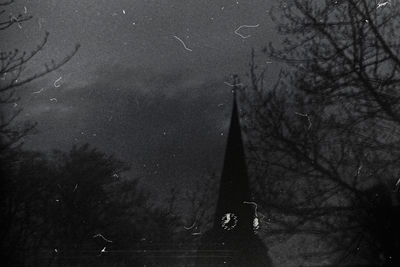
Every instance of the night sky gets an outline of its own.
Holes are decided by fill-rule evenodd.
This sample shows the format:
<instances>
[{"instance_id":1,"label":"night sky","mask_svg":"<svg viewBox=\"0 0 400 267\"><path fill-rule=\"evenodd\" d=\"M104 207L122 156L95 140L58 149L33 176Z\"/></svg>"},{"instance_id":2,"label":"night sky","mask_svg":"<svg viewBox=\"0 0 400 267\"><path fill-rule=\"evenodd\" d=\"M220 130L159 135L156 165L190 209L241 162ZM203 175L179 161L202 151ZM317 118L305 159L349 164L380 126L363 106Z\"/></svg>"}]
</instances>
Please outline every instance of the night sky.
<instances>
[{"instance_id":1,"label":"night sky","mask_svg":"<svg viewBox=\"0 0 400 267\"><path fill-rule=\"evenodd\" d=\"M260 65L266 65L268 59L259 52L267 42L277 40L269 13L272 4L278 1L154 0L68 0L28 0L15 2L10 13L30 13L34 19L15 26L3 33L1 48L16 48L30 50L42 40L47 30L50 34L47 46L31 63L25 74L35 72L51 59L58 60L69 54L78 42L81 46L77 54L62 68L18 91L22 98L18 104L24 109L19 119L38 121L37 133L25 139L26 148L48 151L55 149L67 150L74 144L88 143L131 164L130 176L139 178L155 192L161 193L177 184L179 189L186 188L205 175L221 171L231 107L231 88L223 82L230 82L230 75L234 73L242 75L248 70L251 48L255 48L260 55L258 59ZM241 37L234 31L241 25L254 25L240 29Z\"/></svg>"}]
</instances>

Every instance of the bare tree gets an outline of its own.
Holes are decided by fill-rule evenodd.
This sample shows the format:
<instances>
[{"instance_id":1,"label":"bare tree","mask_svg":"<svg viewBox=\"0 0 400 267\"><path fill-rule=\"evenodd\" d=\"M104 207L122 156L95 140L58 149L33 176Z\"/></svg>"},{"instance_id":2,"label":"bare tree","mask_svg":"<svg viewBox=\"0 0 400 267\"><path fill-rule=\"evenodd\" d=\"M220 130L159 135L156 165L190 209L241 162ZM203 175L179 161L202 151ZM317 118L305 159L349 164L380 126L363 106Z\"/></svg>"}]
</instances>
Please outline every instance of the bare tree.
<instances>
[{"instance_id":1,"label":"bare tree","mask_svg":"<svg viewBox=\"0 0 400 267\"><path fill-rule=\"evenodd\" d=\"M38 250L43 241L43 213L45 209L47 188L50 182L49 180L48 167L43 155L20 150L22 138L34 129L36 123L30 122L18 123L16 119L22 110L17 104L19 100L17 92L27 86L32 82L59 68L69 61L77 52L79 45L74 48L69 55L57 61L53 60L41 67L36 65L37 72L33 74L27 74L26 68L39 53L44 50L47 43L49 34L45 33L44 37L33 51L21 51L17 49L3 50L0 53L0 169L1 177L0 182L1 186L0 211L2 219L1 226L1 232L2 240L0 245L5 264L22 264L31 261L34 253L28 249ZM26 13L20 14L13 14L7 11L15 4L13 0L0 1L0 31L4 35L15 27L21 28L23 24L29 22L33 16Z\"/></svg>"},{"instance_id":2,"label":"bare tree","mask_svg":"<svg viewBox=\"0 0 400 267\"><path fill-rule=\"evenodd\" d=\"M290 5L282 6L283 17L274 18L278 25L279 32L286 36L284 40L285 46L280 49L276 49L270 44L268 51L269 56L278 60L283 61L296 68L296 73L292 75L292 82L296 82L296 88L313 95L322 97L326 105L337 104L338 100L355 104L357 108L352 111L353 115L398 123L400 122L398 105L399 97L396 87L400 81L399 72L399 61L400 44L398 38L400 33L396 30L400 24L400 12L396 3L388 1L386 5L378 5L377 1L359 0L347 1L324 1L324 3L316 3L312 1L293 1Z\"/></svg>"},{"instance_id":3,"label":"bare tree","mask_svg":"<svg viewBox=\"0 0 400 267\"><path fill-rule=\"evenodd\" d=\"M267 234L305 234L317 237L324 249L312 254L335 264L356 263L395 266L399 263L395 251L400 249L399 242L393 235L400 236L396 225L399 221L398 193L393 191L399 172L400 148L399 121L399 92L396 88L399 81L399 45L398 41L399 9L394 7L395 3L380 4L375 1L359 0L327 1L294 1L281 4L279 13L274 19L283 38L282 44L278 49L271 44L264 50L270 59L286 64L273 88L265 88L264 70L258 71L253 58L250 65L249 84L243 91L243 111L249 144L251 166L256 178L259 203L270 212L269 217L275 223L268 229Z\"/></svg>"},{"instance_id":4,"label":"bare tree","mask_svg":"<svg viewBox=\"0 0 400 267\"><path fill-rule=\"evenodd\" d=\"M62 59L58 61L51 60L51 62L45 63L42 68L38 67L37 73L25 75L24 71L33 58L38 55L40 51L44 50L50 33L46 32L44 37L37 47L31 51L21 51L17 49L12 49L8 51L0 51L0 103L2 111L0 118L0 153L11 146L18 144L22 137L31 131L35 127L35 123L27 123L24 125L16 127L13 123L22 110L14 104L20 100L16 94L16 90L32 82L61 67L71 59L79 49L78 43L73 50L66 56ZM7 18L6 11L15 2L12 0L0 2L0 31L5 31L10 30L15 26L21 27L22 24L28 22L33 16L26 14L9 15ZM15 106L10 108L10 104Z\"/></svg>"}]
</instances>

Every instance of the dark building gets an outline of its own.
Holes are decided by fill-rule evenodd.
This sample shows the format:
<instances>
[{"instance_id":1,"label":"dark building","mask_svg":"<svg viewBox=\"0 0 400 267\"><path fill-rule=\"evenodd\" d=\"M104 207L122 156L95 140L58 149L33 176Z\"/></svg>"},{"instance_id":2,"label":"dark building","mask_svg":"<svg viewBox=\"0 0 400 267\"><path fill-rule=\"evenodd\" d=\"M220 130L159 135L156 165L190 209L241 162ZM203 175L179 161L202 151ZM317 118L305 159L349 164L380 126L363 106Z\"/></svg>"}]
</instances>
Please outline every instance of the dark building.
<instances>
[{"instance_id":1,"label":"dark building","mask_svg":"<svg viewBox=\"0 0 400 267\"><path fill-rule=\"evenodd\" d=\"M272 266L271 261L268 255L268 250L264 244L255 233L253 224L256 217L254 205L250 205L251 197L250 189L243 144L238 109L234 93L233 107L229 132L226 149L223 169L220 184L218 200L212 229L206 233L201 241L197 262L197 266Z\"/></svg>"}]
</instances>

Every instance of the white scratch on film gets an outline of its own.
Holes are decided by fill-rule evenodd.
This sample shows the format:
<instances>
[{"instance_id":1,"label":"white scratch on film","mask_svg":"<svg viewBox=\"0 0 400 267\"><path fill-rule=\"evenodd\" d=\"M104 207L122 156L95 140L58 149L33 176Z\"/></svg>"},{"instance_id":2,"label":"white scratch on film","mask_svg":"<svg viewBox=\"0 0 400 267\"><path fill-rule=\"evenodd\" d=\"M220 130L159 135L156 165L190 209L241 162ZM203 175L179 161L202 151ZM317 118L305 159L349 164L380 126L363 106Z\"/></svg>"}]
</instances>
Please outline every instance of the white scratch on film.
<instances>
[{"instance_id":1,"label":"white scratch on film","mask_svg":"<svg viewBox=\"0 0 400 267\"><path fill-rule=\"evenodd\" d=\"M196 222L195 222L189 227L184 226L184 229L189 230L193 228L195 226Z\"/></svg>"},{"instance_id":2,"label":"white scratch on film","mask_svg":"<svg viewBox=\"0 0 400 267\"><path fill-rule=\"evenodd\" d=\"M253 227L254 231L258 230L260 226L260 223L258 217L258 213L257 209L258 207L257 203L253 202L245 201L242 203L246 204L250 204L255 206L255 216L253 220Z\"/></svg>"},{"instance_id":3,"label":"white scratch on film","mask_svg":"<svg viewBox=\"0 0 400 267\"><path fill-rule=\"evenodd\" d=\"M108 252L106 250L106 247L105 247L101 250L101 254L102 253Z\"/></svg>"},{"instance_id":4,"label":"white scratch on film","mask_svg":"<svg viewBox=\"0 0 400 267\"><path fill-rule=\"evenodd\" d=\"M110 243L114 242L106 238L101 234L99 233L100 234L96 234L92 237L94 238L99 237L103 239L105 241L109 243Z\"/></svg>"},{"instance_id":5,"label":"white scratch on film","mask_svg":"<svg viewBox=\"0 0 400 267\"><path fill-rule=\"evenodd\" d=\"M54 85L56 88L60 87L59 81L60 82L62 78L63 77L59 77L59 78L55 80Z\"/></svg>"},{"instance_id":6,"label":"white scratch on film","mask_svg":"<svg viewBox=\"0 0 400 267\"><path fill-rule=\"evenodd\" d=\"M240 33L239 32L240 29L245 28L254 28L259 26L259 24L255 24L257 25L242 25L237 28L234 32L236 34L242 38L245 39L251 37L251 35L243 35Z\"/></svg>"},{"instance_id":7,"label":"white scratch on film","mask_svg":"<svg viewBox=\"0 0 400 267\"><path fill-rule=\"evenodd\" d=\"M246 204L250 204L255 206L255 215L258 216L257 210L258 206L255 202L244 201L243 203Z\"/></svg>"},{"instance_id":8,"label":"white scratch on film","mask_svg":"<svg viewBox=\"0 0 400 267\"><path fill-rule=\"evenodd\" d=\"M385 7L387 5L391 5L391 1L389 0L389 1L378 3L377 8Z\"/></svg>"},{"instance_id":9,"label":"white scratch on film","mask_svg":"<svg viewBox=\"0 0 400 267\"><path fill-rule=\"evenodd\" d=\"M44 88L42 88L38 91L36 91L31 94L38 94L42 92L43 90L44 92Z\"/></svg>"},{"instance_id":10,"label":"white scratch on film","mask_svg":"<svg viewBox=\"0 0 400 267\"><path fill-rule=\"evenodd\" d=\"M180 42L181 42L184 47L184 49L188 51L192 51L192 49L188 48L184 42L183 41L183 40L178 37L174 35L173 37L179 41Z\"/></svg>"},{"instance_id":11,"label":"white scratch on film","mask_svg":"<svg viewBox=\"0 0 400 267\"><path fill-rule=\"evenodd\" d=\"M225 84L232 87L240 86L244 85L241 83L235 84L227 83L229 82L224 82L224 84Z\"/></svg>"}]
</instances>

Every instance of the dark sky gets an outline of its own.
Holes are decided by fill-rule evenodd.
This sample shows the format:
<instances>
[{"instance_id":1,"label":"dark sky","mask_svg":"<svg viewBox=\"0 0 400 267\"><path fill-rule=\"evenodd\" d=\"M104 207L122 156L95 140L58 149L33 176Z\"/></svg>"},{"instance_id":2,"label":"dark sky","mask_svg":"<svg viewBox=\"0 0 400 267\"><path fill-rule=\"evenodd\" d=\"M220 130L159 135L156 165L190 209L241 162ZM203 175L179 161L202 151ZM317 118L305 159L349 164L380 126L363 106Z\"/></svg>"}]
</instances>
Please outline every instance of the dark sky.
<instances>
[{"instance_id":1,"label":"dark sky","mask_svg":"<svg viewBox=\"0 0 400 267\"><path fill-rule=\"evenodd\" d=\"M224 83L232 73L242 74L247 72L250 52L253 46L258 52L268 42L274 40L274 27L269 15L272 1L160 0L68 0L19 0L9 11L13 14L26 12L34 16L32 20L8 30L0 48L32 49L43 38L45 31L50 32L49 41L45 49L31 63L26 73L37 71L47 59L60 59L71 51L76 43L82 44L79 52L67 65L32 84L20 92L23 100L18 104L24 108L21 118L38 121L38 133L25 140L27 147L41 150L68 149L73 145L87 142L132 164L131 176L142 177L145 183L158 192L178 184L182 189L208 173L220 172L231 108L231 88ZM234 33L240 25L253 25L239 31L246 39ZM268 59L260 56L258 60L262 66Z\"/></svg>"}]
</instances>

